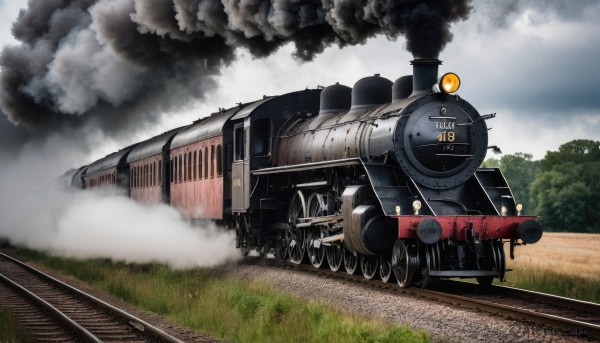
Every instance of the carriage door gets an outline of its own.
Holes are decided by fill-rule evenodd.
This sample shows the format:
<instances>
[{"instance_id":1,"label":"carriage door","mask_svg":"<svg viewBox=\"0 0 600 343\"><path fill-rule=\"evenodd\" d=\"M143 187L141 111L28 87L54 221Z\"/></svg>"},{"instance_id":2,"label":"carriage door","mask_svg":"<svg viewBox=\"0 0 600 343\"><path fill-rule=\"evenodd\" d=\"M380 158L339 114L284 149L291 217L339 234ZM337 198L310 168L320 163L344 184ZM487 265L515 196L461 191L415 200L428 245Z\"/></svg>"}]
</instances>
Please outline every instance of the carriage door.
<instances>
[{"instance_id":1,"label":"carriage door","mask_svg":"<svg viewBox=\"0 0 600 343\"><path fill-rule=\"evenodd\" d=\"M249 138L248 131L249 127L245 127L244 123L241 123L234 125L234 149L232 167L232 212L246 212L249 206L249 171L250 171L247 139ZM250 118L245 118L248 123Z\"/></svg>"}]
</instances>

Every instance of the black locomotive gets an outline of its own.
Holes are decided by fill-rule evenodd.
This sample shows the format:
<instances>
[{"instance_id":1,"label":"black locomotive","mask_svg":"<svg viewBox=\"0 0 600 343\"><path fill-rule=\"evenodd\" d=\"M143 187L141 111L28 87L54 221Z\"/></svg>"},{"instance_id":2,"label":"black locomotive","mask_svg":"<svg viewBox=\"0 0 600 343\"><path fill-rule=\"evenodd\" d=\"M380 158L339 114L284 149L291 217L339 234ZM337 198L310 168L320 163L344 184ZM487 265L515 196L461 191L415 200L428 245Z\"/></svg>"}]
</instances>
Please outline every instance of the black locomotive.
<instances>
[{"instance_id":1,"label":"black locomotive","mask_svg":"<svg viewBox=\"0 0 600 343\"><path fill-rule=\"evenodd\" d=\"M279 258L354 273L361 272L367 278L379 277L386 282L394 277L403 288L412 284L426 287L432 278L471 277L486 285L506 274L504 242L510 242L511 257L516 245L534 243L541 239L542 231L536 217L522 216L522 206L517 204L500 170L479 168L488 151L487 120L495 115L483 115L457 94L461 79L449 72L438 79L439 59L414 59L412 75L401 77L394 83L378 75L361 79L351 88L337 84L321 89L310 89L272 97L217 112L190 125L133 145L92 164L93 168L75 170L69 175L86 189L103 183L97 179L122 186L138 201L170 203L190 219L212 219L236 231L236 245L245 254L255 249L262 255L272 252Z\"/></svg>"}]
</instances>

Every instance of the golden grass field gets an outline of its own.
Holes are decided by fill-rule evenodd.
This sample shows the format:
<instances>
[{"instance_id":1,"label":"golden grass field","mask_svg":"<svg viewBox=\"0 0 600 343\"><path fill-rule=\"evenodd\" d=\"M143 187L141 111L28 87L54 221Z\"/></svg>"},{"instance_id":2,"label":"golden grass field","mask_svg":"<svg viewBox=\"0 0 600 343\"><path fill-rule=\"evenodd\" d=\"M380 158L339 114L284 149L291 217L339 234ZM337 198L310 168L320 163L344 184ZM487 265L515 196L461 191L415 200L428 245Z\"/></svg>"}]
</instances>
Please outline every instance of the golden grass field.
<instances>
[{"instance_id":1,"label":"golden grass field","mask_svg":"<svg viewBox=\"0 0 600 343\"><path fill-rule=\"evenodd\" d=\"M515 260L510 260L508 243L505 247L507 261L507 268L513 270L506 273L507 282L503 284L520 288L549 293L600 303L600 234L560 233L544 233L542 238L537 244L515 247Z\"/></svg>"},{"instance_id":2,"label":"golden grass field","mask_svg":"<svg viewBox=\"0 0 600 343\"><path fill-rule=\"evenodd\" d=\"M515 247L515 260L508 259L508 246L506 246L507 258L507 268L517 269L521 267L535 267L554 272L568 274L594 280L600 280L600 234L562 233L546 232L538 243L524 246Z\"/></svg>"}]
</instances>

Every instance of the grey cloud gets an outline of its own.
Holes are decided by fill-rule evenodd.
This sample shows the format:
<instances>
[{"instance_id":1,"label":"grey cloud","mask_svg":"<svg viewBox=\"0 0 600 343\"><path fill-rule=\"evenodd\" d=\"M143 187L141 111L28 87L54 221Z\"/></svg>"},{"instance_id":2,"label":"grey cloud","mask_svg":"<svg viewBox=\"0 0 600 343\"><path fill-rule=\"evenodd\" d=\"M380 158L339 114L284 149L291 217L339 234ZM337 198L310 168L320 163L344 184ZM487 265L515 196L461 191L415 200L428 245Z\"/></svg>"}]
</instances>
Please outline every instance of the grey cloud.
<instances>
[{"instance_id":1,"label":"grey cloud","mask_svg":"<svg viewBox=\"0 0 600 343\"><path fill-rule=\"evenodd\" d=\"M488 29L505 28L520 15L528 10L532 15L530 20L540 23L546 22L554 17L559 18L564 21L577 21L586 15L587 10L594 7L599 3L595 0L579 0L575 1L553 0L546 0L542 1L536 0L474 0L474 12L482 14L483 23L482 27L487 27Z\"/></svg>"},{"instance_id":2,"label":"grey cloud","mask_svg":"<svg viewBox=\"0 0 600 343\"><path fill-rule=\"evenodd\" d=\"M14 36L24 44L5 48L2 54L0 81L3 90L0 99L0 106L12 122L42 130L64 122L70 125L84 125L89 121L102 122L106 128L147 120L152 123L160 114L157 110L146 112L149 108L167 108L203 97L222 67L232 62L237 48L246 48L255 56L267 56L289 41L296 47L295 57L308 61L333 43L340 46L362 43L379 33L391 38L406 35L408 49L418 56L435 57L452 37L449 30L451 22L467 18L470 9L468 0L418 2L414 1L372 0L364 2L297 0L188 0L30 0L28 9L22 11L13 28ZM111 118L118 118L118 125L106 122ZM143 114L134 110L144 108ZM183 90L176 94L171 89Z\"/></svg>"},{"instance_id":3,"label":"grey cloud","mask_svg":"<svg viewBox=\"0 0 600 343\"><path fill-rule=\"evenodd\" d=\"M596 19L600 14L600 2L569 2L569 10L565 9L562 2L540 2L530 2L494 1L495 6L489 5L487 1L475 1L472 18L473 22L483 22L489 19L487 12L502 6L515 5L509 10L516 16L503 18L506 25L493 32L473 32L473 23L454 30L463 37L450 48L445 65L452 65L464 68L469 78L465 86L476 85L467 95L478 105L491 109L509 108L518 113L529 114L552 121L569 121L573 113L600 113L600 98L597 90L600 73L597 63L600 59L600 28ZM528 17L539 17L545 15L561 16L562 20L554 19L553 23L532 21L527 22L528 29L516 29L513 25L518 13L528 12ZM480 53L465 55L463 51L475 50L479 47L485 50Z\"/></svg>"}]
</instances>

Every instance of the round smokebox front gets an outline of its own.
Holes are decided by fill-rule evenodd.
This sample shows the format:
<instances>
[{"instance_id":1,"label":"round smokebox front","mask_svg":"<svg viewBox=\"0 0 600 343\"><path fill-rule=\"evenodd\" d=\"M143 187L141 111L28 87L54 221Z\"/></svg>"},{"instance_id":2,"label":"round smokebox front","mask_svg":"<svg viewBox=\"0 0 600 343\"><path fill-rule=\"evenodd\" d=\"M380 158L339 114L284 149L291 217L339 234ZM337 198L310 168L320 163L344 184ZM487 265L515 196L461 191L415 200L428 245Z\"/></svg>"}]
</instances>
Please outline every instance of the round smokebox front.
<instances>
[{"instance_id":1,"label":"round smokebox front","mask_svg":"<svg viewBox=\"0 0 600 343\"><path fill-rule=\"evenodd\" d=\"M397 130L397 143L402 145L396 149L399 162L406 173L419 183L430 188L441 189L451 188L466 181L475 171L485 157L487 146L487 129L484 120L477 120L481 117L472 107L450 102L433 101L425 104L414 111L407 119L402 121Z\"/></svg>"}]
</instances>

